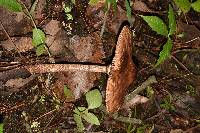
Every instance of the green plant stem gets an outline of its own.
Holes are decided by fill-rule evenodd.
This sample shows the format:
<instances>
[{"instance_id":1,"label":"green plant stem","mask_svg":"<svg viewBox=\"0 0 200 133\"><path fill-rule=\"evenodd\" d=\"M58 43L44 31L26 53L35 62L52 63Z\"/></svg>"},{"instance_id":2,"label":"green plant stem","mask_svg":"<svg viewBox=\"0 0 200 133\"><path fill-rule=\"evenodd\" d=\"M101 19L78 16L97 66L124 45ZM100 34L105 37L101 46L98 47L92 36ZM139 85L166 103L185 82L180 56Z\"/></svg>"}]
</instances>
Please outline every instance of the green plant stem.
<instances>
[{"instance_id":1,"label":"green plant stem","mask_svg":"<svg viewBox=\"0 0 200 133\"><path fill-rule=\"evenodd\" d=\"M32 22L32 23L35 29L36 28L37 30L37 27L33 18L29 11L24 3L20 1L20 2L23 6L26 12L25 15L27 13ZM50 58L51 57L52 57L50 52L47 46L46 47L46 43L45 45L44 43L45 49L47 52Z\"/></svg>"},{"instance_id":2,"label":"green plant stem","mask_svg":"<svg viewBox=\"0 0 200 133\"><path fill-rule=\"evenodd\" d=\"M23 6L26 12L25 15L27 12L27 14L31 20L34 27L34 28L38 28L37 27L33 18L26 6L25 4L20 1L20 2Z\"/></svg>"},{"instance_id":3,"label":"green plant stem","mask_svg":"<svg viewBox=\"0 0 200 133\"><path fill-rule=\"evenodd\" d=\"M105 13L104 15L102 28L101 29L100 36L102 37L104 32L107 18L108 10L109 12L111 3L109 1L108 4L108 8Z\"/></svg>"}]
</instances>

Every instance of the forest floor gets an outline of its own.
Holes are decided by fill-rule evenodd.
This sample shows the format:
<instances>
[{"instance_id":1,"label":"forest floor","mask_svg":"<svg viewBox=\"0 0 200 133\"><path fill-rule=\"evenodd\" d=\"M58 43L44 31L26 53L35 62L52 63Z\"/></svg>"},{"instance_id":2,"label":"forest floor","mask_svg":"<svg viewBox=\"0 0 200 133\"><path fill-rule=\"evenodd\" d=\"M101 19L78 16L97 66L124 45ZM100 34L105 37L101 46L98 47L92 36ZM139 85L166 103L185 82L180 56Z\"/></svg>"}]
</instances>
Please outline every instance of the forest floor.
<instances>
[{"instance_id":1,"label":"forest floor","mask_svg":"<svg viewBox=\"0 0 200 133\"><path fill-rule=\"evenodd\" d=\"M141 98L146 98L145 102L140 100L135 104L134 97L127 107L122 106L118 112L113 114L106 111L105 104L106 82L108 77L106 74L90 72L66 72L35 74L31 74L21 67L27 65L52 63L52 59L55 64L75 63L108 65L111 62L120 30L124 24L128 21L125 0L118 0L116 10L114 10L112 5L105 18L105 3L101 0L95 5L90 5L87 0L76 0L74 5L72 1L66 0L39 0L32 15L38 28L45 32L46 38L45 44L49 50L38 57L32 43L32 33L33 25L30 18L23 12L12 12L0 6L0 118L4 128L4 132L9 133L13 132L17 133L50 132L60 132L62 133L77 132L77 124L74 120L74 108L80 106L86 107L85 93L90 90L99 89L103 98L103 103L101 107L90 111L97 116L101 125L96 125L88 123L83 119L83 123L85 128L84 132L110 132L129 133L133 132L142 133L155 133L159 132L166 133L180 133L184 132L191 133L196 133L200 132L200 14L191 9L188 13L179 13L178 8L174 3L168 0L136 0L131 2L131 7L132 17L129 19L131 30L134 34L133 39L133 60L137 69L137 74L136 78L127 91L127 95L140 86L150 77L155 76L156 82L146 85L144 89L138 93ZM167 41L166 37L159 35L150 28L140 15L153 15L161 18L167 23L167 12L170 3L175 13L176 19L176 33L172 36L173 45L171 56L160 65L154 68L154 66L164 43ZM66 99L64 91L64 85L71 89L74 95L73 99ZM33 4L31 0L26 0L24 4L29 11ZM104 27L103 34L101 37L102 27ZM67 11L70 6L71 10Z\"/></svg>"}]
</instances>

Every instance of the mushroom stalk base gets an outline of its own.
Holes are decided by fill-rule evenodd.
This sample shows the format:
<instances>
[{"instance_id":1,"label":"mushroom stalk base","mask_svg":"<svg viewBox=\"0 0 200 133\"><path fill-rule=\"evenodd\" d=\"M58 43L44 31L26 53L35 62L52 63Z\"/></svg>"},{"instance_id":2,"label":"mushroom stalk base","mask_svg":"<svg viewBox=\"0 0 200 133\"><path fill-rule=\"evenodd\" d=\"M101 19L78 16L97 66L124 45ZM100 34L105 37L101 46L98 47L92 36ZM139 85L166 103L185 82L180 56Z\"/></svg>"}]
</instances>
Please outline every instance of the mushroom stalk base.
<instances>
[{"instance_id":1,"label":"mushroom stalk base","mask_svg":"<svg viewBox=\"0 0 200 133\"><path fill-rule=\"evenodd\" d=\"M36 73L44 73L53 72L70 71L79 71L92 72L109 73L109 68L110 68L109 66L105 66L91 65L75 64L40 64L36 65L32 65L23 67L26 69L31 73L33 74Z\"/></svg>"}]
</instances>

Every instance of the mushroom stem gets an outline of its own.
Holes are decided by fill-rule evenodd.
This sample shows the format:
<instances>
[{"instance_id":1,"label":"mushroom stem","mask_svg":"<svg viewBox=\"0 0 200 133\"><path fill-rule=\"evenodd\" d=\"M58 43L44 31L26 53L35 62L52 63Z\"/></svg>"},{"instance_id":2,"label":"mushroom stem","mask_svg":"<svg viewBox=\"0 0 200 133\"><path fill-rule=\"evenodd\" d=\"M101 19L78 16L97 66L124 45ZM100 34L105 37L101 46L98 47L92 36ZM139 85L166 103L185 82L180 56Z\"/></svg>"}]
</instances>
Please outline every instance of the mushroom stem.
<instances>
[{"instance_id":1,"label":"mushroom stem","mask_svg":"<svg viewBox=\"0 0 200 133\"><path fill-rule=\"evenodd\" d=\"M38 65L33 65L25 66L25 67L29 72L33 74L36 73L42 73L53 72L70 71L77 71L94 72L98 72L109 73L110 69L110 67L108 66L91 65L77 64L36 64Z\"/></svg>"}]
</instances>

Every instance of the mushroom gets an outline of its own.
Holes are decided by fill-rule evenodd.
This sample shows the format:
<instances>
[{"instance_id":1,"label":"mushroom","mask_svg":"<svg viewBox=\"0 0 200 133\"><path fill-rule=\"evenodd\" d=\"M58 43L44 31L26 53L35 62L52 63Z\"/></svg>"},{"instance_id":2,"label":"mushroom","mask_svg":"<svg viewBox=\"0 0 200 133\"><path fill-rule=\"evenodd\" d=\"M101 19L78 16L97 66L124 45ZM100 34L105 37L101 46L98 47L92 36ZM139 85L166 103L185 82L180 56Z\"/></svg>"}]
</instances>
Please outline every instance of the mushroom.
<instances>
[{"instance_id":1,"label":"mushroom","mask_svg":"<svg viewBox=\"0 0 200 133\"><path fill-rule=\"evenodd\" d=\"M42 73L51 72L72 71L77 71L98 72L108 73L108 78L106 90L106 108L108 112L114 112L118 110L123 103L124 98L127 89L130 85L135 79L136 73L136 68L132 60L132 34L128 26L124 26L121 31L118 38L115 53L115 55L111 64L107 66L90 65L78 64L41 64L25 66L26 69L31 73Z\"/></svg>"}]
</instances>

